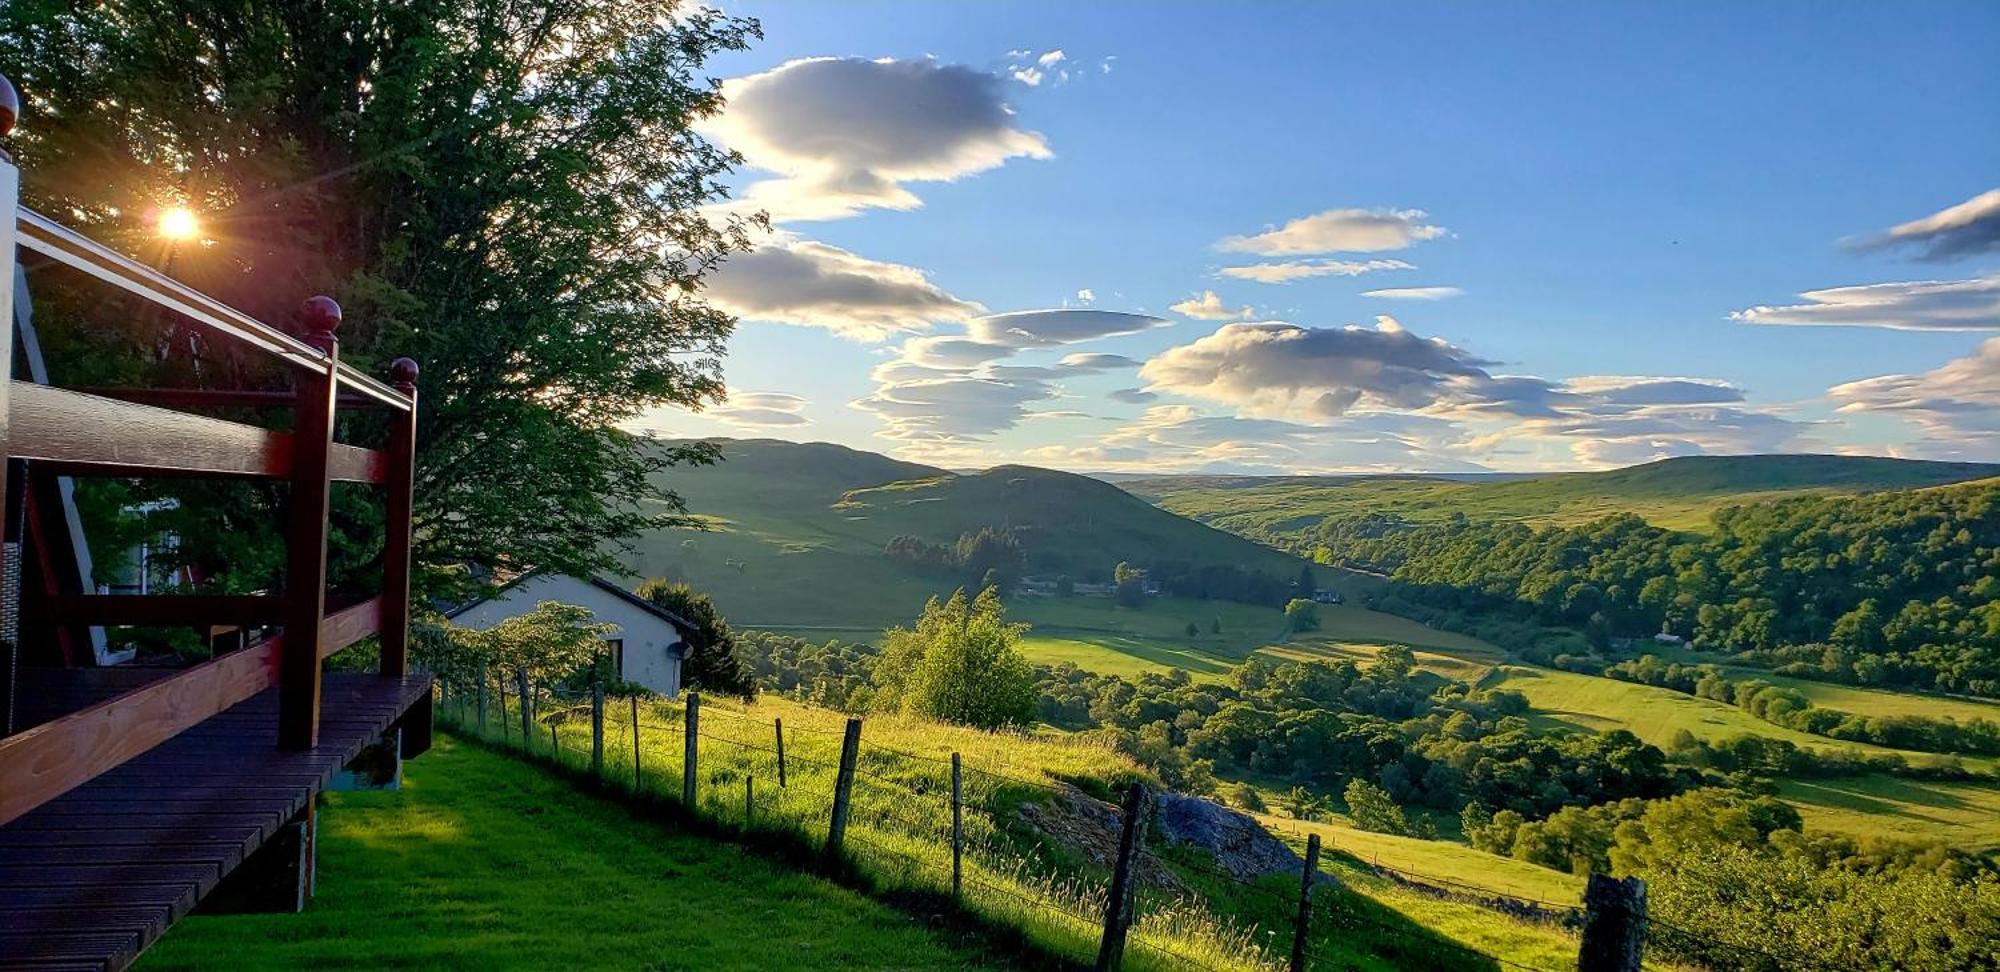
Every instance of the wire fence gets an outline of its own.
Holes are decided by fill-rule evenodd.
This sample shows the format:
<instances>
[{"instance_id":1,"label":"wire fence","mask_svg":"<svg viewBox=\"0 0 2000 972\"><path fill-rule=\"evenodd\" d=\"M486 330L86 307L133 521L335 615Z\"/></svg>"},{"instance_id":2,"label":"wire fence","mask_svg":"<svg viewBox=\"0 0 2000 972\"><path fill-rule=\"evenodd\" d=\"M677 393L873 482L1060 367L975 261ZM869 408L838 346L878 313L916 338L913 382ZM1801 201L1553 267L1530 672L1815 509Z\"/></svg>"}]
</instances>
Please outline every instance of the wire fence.
<instances>
[{"instance_id":1,"label":"wire fence","mask_svg":"<svg viewBox=\"0 0 2000 972\"><path fill-rule=\"evenodd\" d=\"M1423 928L1359 896L1315 894L1301 907L1302 888L1316 885L1297 870L1245 876L1182 852L1166 856L1140 842L1122 848L1115 865L1051 842L1016 816L995 812L1002 792L1025 789L1054 796L1113 835L1122 830L1126 808L989 757L932 756L870 742L863 745L859 719L840 730L764 719L705 700L678 702L605 697L584 686L533 686L518 677L447 686L441 717L460 731L522 751L634 795L678 802L716 822L750 831L781 831L839 857L886 885L949 895L976 915L1020 929L1039 946L1072 959L1097 955L1115 930L1125 943L1124 967L1311 971L1352 967L1361 953L1404 966L1568 971L1573 961L1553 967L1524 964ZM1409 890L1580 931L1590 922L1586 910L1447 877L1360 861L1365 872ZM1825 966L1713 940L1640 915L1637 925L1654 955L1705 968L1814 969ZM1105 868L1124 871L1130 861L1130 906L1113 910Z\"/></svg>"}]
</instances>

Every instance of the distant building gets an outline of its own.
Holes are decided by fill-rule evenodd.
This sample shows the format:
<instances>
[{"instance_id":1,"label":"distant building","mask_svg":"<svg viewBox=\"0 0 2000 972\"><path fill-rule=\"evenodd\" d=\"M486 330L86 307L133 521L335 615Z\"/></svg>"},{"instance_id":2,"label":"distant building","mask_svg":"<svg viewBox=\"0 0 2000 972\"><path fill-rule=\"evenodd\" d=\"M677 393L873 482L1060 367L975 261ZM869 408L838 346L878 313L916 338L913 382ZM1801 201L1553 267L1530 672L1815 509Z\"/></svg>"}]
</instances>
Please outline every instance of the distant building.
<instances>
[{"instance_id":1,"label":"distant building","mask_svg":"<svg viewBox=\"0 0 2000 972\"><path fill-rule=\"evenodd\" d=\"M1654 636L1653 641L1661 644L1677 646L1683 644L1684 640L1681 636L1676 635L1666 632L1660 632Z\"/></svg>"},{"instance_id":2,"label":"distant building","mask_svg":"<svg viewBox=\"0 0 2000 972\"><path fill-rule=\"evenodd\" d=\"M596 577L586 579L550 572L533 572L516 579L490 597L456 608L446 615L454 624L482 631L508 618L531 612L539 602L554 601L589 609L599 622L616 625L605 641L616 676L668 697L677 696L682 684L681 672L688 638L696 630L691 623L608 580Z\"/></svg>"},{"instance_id":3,"label":"distant building","mask_svg":"<svg viewBox=\"0 0 2000 972\"><path fill-rule=\"evenodd\" d=\"M1327 604L1341 604L1341 596L1336 590L1320 588L1314 590L1311 595L1311 600L1318 603Z\"/></svg>"},{"instance_id":4,"label":"distant building","mask_svg":"<svg viewBox=\"0 0 2000 972\"><path fill-rule=\"evenodd\" d=\"M1115 593L1115 585L1109 583L1075 582L1072 588L1073 593L1078 596L1109 597Z\"/></svg>"}]
</instances>

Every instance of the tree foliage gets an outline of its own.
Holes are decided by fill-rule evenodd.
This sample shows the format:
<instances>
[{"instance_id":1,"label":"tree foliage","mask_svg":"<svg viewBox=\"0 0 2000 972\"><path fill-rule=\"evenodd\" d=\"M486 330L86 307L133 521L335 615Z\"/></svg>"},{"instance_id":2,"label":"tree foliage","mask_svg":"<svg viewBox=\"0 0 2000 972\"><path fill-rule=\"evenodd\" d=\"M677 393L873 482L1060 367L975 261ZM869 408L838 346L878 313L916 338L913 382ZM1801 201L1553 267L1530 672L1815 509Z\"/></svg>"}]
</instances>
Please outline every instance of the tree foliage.
<instances>
[{"instance_id":1,"label":"tree foliage","mask_svg":"<svg viewBox=\"0 0 2000 972\"><path fill-rule=\"evenodd\" d=\"M969 601L962 588L942 603L933 596L912 628L895 627L885 635L882 654L875 667L881 705L928 718L989 729L1026 724L1034 718L1036 696L1033 671L1016 646L1027 625L1007 623L997 591L989 587Z\"/></svg>"},{"instance_id":2,"label":"tree foliage","mask_svg":"<svg viewBox=\"0 0 2000 972\"><path fill-rule=\"evenodd\" d=\"M696 630L686 641L682 666L683 684L692 689L749 697L755 696L757 684L750 671L741 660L735 636L728 623L707 595L699 593L686 584L657 579L645 581L637 591L638 596L690 623Z\"/></svg>"},{"instance_id":3,"label":"tree foliage","mask_svg":"<svg viewBox=\"0 0 2000 972\"><path fill-rule=\"evenodd\" d=\"M313 4L245 4L212 0L137 0L108 4L24 0L0 6L0 59L28 97L17 148L30 203L269 322L286 323L305 296L326 292L343 304L342 356L377 375L395 356L422 363L416 537L422 563L533 566L579 573L611 566L620 541L679 518L682 505L656 478L669 463L711 459L707 448L652 446L619 428L642 410L668 404L696 409L723 396L719 362L733 319L702 301L698 287L721 258L748 243L744 221L713 222L699 207L717 198L733 157L696 137L691 126L721 109L719 87L702 72L712 54L742 48L759 34L755 22L665 0L581 4L543 0L336 0ZM161 342L163 322L121 300L60 300L55 273L36 278L52 369L65 385L193 378L210 385L284 387L284 375L224 340ZM274 496L232 485L233 522L179 524L187 556L246 527L271 545ZM198 211L207 237L167 255L150 231L154 213L174 204ZM360 509L335 524L361 543L380 518ZM347 418L344 439L380 435L380 417ZM250 556L225 568L276 569ZM186 503L189 518L218 503Z\"/></svg>"}]
</instances>

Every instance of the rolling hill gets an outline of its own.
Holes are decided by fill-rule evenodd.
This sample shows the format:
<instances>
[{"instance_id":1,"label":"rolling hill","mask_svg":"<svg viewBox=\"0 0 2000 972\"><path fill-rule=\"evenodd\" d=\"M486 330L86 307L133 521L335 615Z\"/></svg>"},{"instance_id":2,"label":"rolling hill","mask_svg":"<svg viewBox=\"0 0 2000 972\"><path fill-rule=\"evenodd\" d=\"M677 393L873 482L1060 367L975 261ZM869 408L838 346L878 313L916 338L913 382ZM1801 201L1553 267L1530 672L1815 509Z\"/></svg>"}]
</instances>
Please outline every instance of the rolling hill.
<instances>
[{"instance_id":1,"label":"rolling hill","mask_svg":"<svg viewBox=\"0 0 2000 972\"><path fill-rule=\"evenodd\" d=\"M1661 527L1692 531L1705 529L1711 512L1725 507L1803 493L1921 488L2000 476L2000 465L1821 455L1685 456L1604 472L1562 473L1523 479L1476 481L1429 476L1343 477L1170 477L1120 482L1122 487L1171 511L1247 536L1272 538L1341 514L1396 514L1415 521L1436 521L1461 512L1468 518L1570 524L1628 510Z\"/></svg>"}]
</instances>

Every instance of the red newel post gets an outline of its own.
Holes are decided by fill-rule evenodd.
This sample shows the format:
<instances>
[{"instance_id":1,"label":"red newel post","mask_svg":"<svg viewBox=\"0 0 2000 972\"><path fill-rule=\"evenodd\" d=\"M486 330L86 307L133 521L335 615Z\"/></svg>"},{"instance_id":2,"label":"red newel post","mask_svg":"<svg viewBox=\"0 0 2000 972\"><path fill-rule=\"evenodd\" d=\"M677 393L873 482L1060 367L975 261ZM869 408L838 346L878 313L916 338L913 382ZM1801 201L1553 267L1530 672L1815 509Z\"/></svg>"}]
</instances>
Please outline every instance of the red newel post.
<instances>
[{"instance_id":1,"label":"red newel post","mask_svg":"<svg viewBox=\"0 0 2000 972\"><path fill-rule=\"evenodd\" d=\"M381 649L381 675L398 678L406 674L409 634L413 496L417 407L418 364L410 358L399 358L390 365L390 381L393 387L408 398L408 410L392 413L387 458L384 575L380 637Z\"/></svg>"},{"instance_id":2,"label":"red newel post","mask_svg":"<svg viewBox=\"0 0 2000 972\"><path fill-rule=\"evenodd\" d=\"M298 371L290 482L285 622L280 663L280 748L311 749L317 742L321 690L320 631L324 617L330 485L329 466L337 396L337 339L334 334L341 321L341 309L330 297L316 296L306 301L298 314L302 340L327 355L326 361Z\"/></svg>"}]
</instances>

